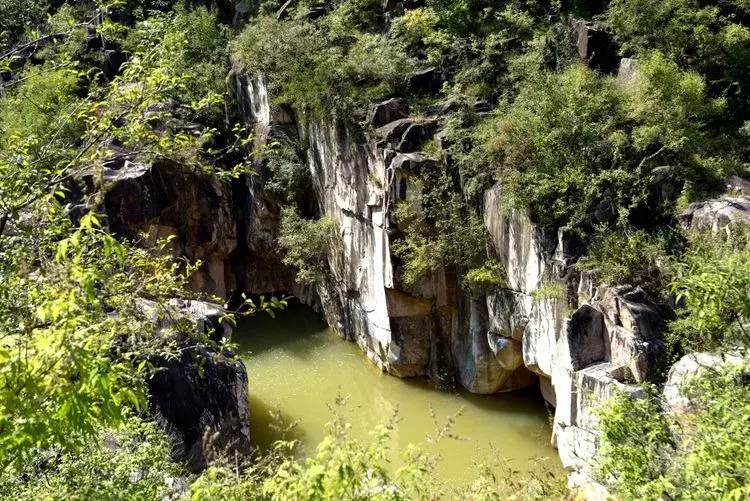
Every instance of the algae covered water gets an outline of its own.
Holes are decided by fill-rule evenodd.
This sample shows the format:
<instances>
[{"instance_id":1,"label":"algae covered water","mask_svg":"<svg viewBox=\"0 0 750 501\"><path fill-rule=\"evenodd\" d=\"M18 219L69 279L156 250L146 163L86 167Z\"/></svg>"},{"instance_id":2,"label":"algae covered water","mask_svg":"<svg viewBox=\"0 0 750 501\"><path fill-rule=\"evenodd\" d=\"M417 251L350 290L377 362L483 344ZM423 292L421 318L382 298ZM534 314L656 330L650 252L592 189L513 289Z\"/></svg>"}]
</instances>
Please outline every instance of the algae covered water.
<instances>
[{"instance_id":1,"label":"algae covered water","mask_svg":"<svg viewBox=\"0 0 750 501\"><path fill-rule=\"evenodd\" d=\"M559 470L559 461L555 450L549 444L551 430L545 404L534 390L487 396L436 389L426 381L398 378L384 374L367 359L354 343L343 341L327 328L320 316L302 306L292 306L272 319L265 314L241 321L233 337L248 368L250 387L251 436L253 443L261 447L268 447L281 436L278 425L297 421L297 425L284 438L299 439L307 451L312 451L325 435L325 424L333 418L332 408L338 409L352 426L352 436L357 439L369 439L371 431L379 424L386 424L397 410L398 422L392 436L393 461L396 465L410 443L426 447L442 457L437 472L441 479L454 483L475 478L476 462L486 462L490 457L508 460L512 469L529 472L541 460L554 470ZM427 445L427 436L435 434L451 416L457 416L452 433L459 438L444 438L432 445Z\"/></svg>"}]
</instances>

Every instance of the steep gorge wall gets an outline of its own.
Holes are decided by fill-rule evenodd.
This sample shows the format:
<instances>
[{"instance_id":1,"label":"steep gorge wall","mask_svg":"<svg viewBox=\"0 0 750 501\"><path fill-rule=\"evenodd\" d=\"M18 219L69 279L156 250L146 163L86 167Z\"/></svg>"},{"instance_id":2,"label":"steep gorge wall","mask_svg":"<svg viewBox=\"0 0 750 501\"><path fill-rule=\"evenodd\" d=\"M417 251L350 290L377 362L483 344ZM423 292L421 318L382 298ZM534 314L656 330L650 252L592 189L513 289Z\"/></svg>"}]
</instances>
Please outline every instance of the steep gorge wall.
<instances>
[{"instance_id":1,"label":"steep gorge wall","mask_svg":"<svg viewBox=\"0 0 750 501\"><path fill-rule=\"evenodd\" d=\"M507 269L507 284L479 297L463 289L456 273L446 267L423 279L414 287L405 287L400 279L402 264L392 251L393 240L400 234L393 214L398 200L419 200L422 190L413 180L422 169L441 168L440 161L416 150L413 136L425 133L396 114L385 119L392 140L362 140L337 123L299 124L290 110L273 110L265 79L235 76L237 101L242 119L255 130L256 148L260 148L278 127L308 145L307 164L312 182L309 202L317 216L336 220L341 244L329 256L330 279L314 289L294 284L294 272L282 264L278 247L279 205L263 191L269 175L260 158L256 163L258 174L223 183L173 166L126 164L110 172L114 182L104 201L113 230L130 237L146 231L154 237L175 236L170 251L205 263L194 279L194 289L226 297L237 291L256 293L286 291L322 309L329 324L344 338L355 341L375 364L396 377L427 376L439 383L456 382L471 392L487 394L536 385L555 410L553 437L565 466L584 471L597 449L596 418L590 410L616 388L638 394L628 383L642 381L659 349L659 333L670 311L650 300L639 288L597 287L595 278L572 267L580 252L577 240L563 231L544 230L534 225L524 211L505 207L500 183L485 192L480 209L491 243L487 252Z\"/></svg>"},{"instance_id":2,"label":"steep gorge wall","mask_svg":"<svg viewBox=\"0 0 750 501\"><path fill-rule=\"evenodd\" d=\"M523 211L504 207L501 184L486 190L481 211L493 246L487 251L499 260L507 270L507 285L485 296L475 297L463 289L454 271L442 269L408 289L399 281L400 263L391 250L392 236L398 233L393 217L396 201L420 196L419 187L411 181L416 172L439 162L420 152L398 152L390 142L357 142L345 128L332 124L296 124L298 135L308 146L308 164L319 214L338 221L342 246L329 260L333 279L317 289L328 323L344 337L356 341L374 363L395 376L429 376L438 382L453 374L458 383L471 392L488 394L538 384L546 400L556 407L553 438L566 467L585 471L597 448L596 417L592 412L594 404L618 389L637 395L637 388L628 384L646 379L651 360L659 350L658 335L670 311L649 299L641 289L598 287L591 275L582 275L572 267L577 258L578 242L563 231L545 231L533 224ZM290 125L289 112L275 118L263 79L242 78L239 84L246 102L241 108L257 110L248 118L262 128ZM547 294L551 284L563 285L564 294Z\"/></svg>"}]
</instances>

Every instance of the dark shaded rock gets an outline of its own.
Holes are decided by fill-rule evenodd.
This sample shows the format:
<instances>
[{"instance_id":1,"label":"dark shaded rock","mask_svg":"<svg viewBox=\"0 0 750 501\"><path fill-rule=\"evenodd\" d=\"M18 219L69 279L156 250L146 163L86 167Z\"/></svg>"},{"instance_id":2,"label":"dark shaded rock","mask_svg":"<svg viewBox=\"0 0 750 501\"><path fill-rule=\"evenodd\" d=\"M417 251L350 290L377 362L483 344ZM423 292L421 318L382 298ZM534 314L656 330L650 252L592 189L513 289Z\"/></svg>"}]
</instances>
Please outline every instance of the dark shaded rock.
<instances>
[{"instance_id":1,"label":"dark shaded rock","mask_svg":"<svg viewBox=\"0 0 750 501\"><path fill-rule=\"evenodd\" d=\"M316 7L311 7L307 15L307 21L313 21L325 15L329 12L329 7L325 6L314 6Z\"/></svg>"},{"instance_id":2,"label":"dark shaded rock","mask_svg":"<svg viewBox=\"0 0 750 501\"><path fill-rule=\"evenodd\" d=\"M124 8L119 8L111 7L106 10L105 17L114 23L122 24L129 27L133 27L135 25L136 19L133 13L129 10Z\"/></svg>"},{"instance_id":3,"label":"dark shaded rock","mask_svg":"<svg viewBox=\"0 0 750 501\"><path fill-rule=\"evenodd\" d=\"M473 105L474 111L477 113L486 113L492 111L492 105L489 101L485 100L476 100Z\"/></svg>"},{"instance_id":4,"label":"dark shaded rock","mask_svg":"<svg viewBox=\"0 0 750 501\"><path fill-rule=\"evenodd\" d=\"M609 33L602 27L596 24L582 20L572 20L570 23L574 32L576 45L579 56L582 60L587 62L590 67L605 73L612 73L618 66L618 57L616 47Z\"/></svg>"},{"instance_id":5,"label":"dark shaded rock","mask_svg":"<svg viewBox=\"0 0 750 501\"><path fill-rule=\"evenodd\" d=\"M177 461L186 461L191 471L198 472L204 469L218 452L236 451L244 454L250 451L248 396L248 381L245 366L241 360L232 360L206 346L196 346L183 350L179 359L161 359L151 360L158 369L148 383L151 404L160 423L173 438L173 455Z\"/></svg>"},{"instance_id":6,"label":"dark shaded rock","mask_svg":"<svg viewBox=\"0 0 750 501\"><path fill-rule=\"evenodd\" d=\"M233 200L231 187L215 178L186 170L167 163L147 164L125 161L122 169L105 169L103 173L104 193L102 210L106 214L109 227L116 235L138 241L147 246L153 246L159 239L172 237L170 251L177 255L184 256L192 261L201 260L204 264L200 271L190 277L194 289L225 297L227 290L227 275L224 264L237 247L237 223L233 213Z\"/></svg>"},{"instance_id":7,"label":"dark shaded rock","mask_svg":"<svg viewBox=\"0 0 750 501\"><path fill-rule=\"evenodd\" d=\"M158 422L171 436L173 444L173 455L176 460L187 462L191 471L199 472L209 464L216 453L231 452L248 453L250 448L249 435L248 383L246 369L241 359L234 360L232 352L221 353L209 345L182 345L178 358L158 356L150 359L156 370L148 384L150 403ZM148 300L139 300L139 308L156 322L157 329L165 333L184 318L194 323L196 334L207 334L215 341L231 338L232 326L224 317L226 311L218 305L204 301L173 299L163 306ZM186 343L181 338L177 338L178 343Z\"/></svg>"},{"instance_id":8,"label":"dark shaded rock","mask_svg":"<svg viewBox=\"0 0 750 501\"><path fill-rule=\"evenodd\" d=\"M735 196L739 195L742 196L750 196L750 181L747 180L735 175L729 175L724 180L724 187L725 191L728 195Z\"/></svg>"},{"instance_id":9,"label":"dark shaded rock","mask_svg":"<svg viewBox=\"0 0 750 501\"><path fill-rule=\"evenodd\" d=\"M325 3L327 4L310 7L307 16L307 21L313 21L327 14L331 9L331 4ZM291 14L293 8L297 6L299 0L288 0L280 7L276 14L277 20L283 20L288 18Z\"/></svg>"},{"instance_id":10,"label":"dark shaded rock","mask_svg":"<svg viewBox=\"0 0 750 501\"><path fill-rule=\"evenodd\" d=\"M407 80L407 92L411 94L424 95L435 94L439 93L442 88L445 78L444 74L437 68L431 67L410 75Z\"/></svg>"},{"instance_id":11,"label":"dark shaded rock","mask_svg":"<svg viewBox=\"0 0 750 501\"><path fill-rule=\"evenodd\" d=\"M605 359L604 324L604 317L602 313L590 305L584 304L570 317L564 333L564 343L570 358L571 369L575 371Z\"/></svg>"},{"instance_id":12,"label":"dark shaded rock","mask_svg":"<svg viewBox=\"0 0 750 501\"><path fill-rule=\"evenodd\" d=\"M607 360L629 369L629 377L638 382L653 378L657 374L664 346L661 338L668 322L674 318L674 312L670 307L651 298L642 288L625 285L613 287L600 285L591 303L604 315L606 331L605 338L607 346Z\"/></svg>"},{"instance_id":13,"label":"dark shaded rock","mask_svg":"<svg viewBox=\"0 0 750 501\"><path fill-rule=\"evenodd\" d=\"M110 79L114 78L119 72L126 59L124 54L119 50L115 49L112 49L104 51L104 58L102 66L102 71L107 78Z\"/></svg>"},{"instance_id":14,"label":"dark shaded rock","mask_svg":"<svg viewBox=\"0 0 750 501\"><path fill-rule=\"evenodd\" d=\"M406 130L401 138L400 142L395 147L396 150L404 153L408 153L416 151L424 142L431 138L436 128L437 124L435 121L427 121L425 122L412 123Z\"/></svg>"},{"instance_id":15,"label":"dark shaded rock","mask_svg":"<svg viewBox=\"0 0 750 501\"><path fill-rule=\"evenodd\" d=\"M597 223L612 223L615 217L615 213L613 205L608 201L604 201L599 204L594 211L593 216Z\"/></svg>"},{"instance_id":16,"label":"dark shaded rock","mask_svg":"<svg viewBox=\"0 0 750 501\"><path fill-rule=\"evenodd\" d=\"M406 118L394 121L387 125L376 130L375 134L382 139L382 146L404 153L410 153L416 151L421 144L432 136L437 127L437 123L435 119L420 121L413 119Z\"/></svg>"},{"instance_id":17,"label":"dark shaded rock","mask_svg":"<svg viewBox=\"0 0 750 501\"><path fill-rule=\"evenodd\" d=\"M650 199L650 206L657 207L664 203L676 201L680 195L684 186L684 182L678 178L672 167L668 166L655 167L651 172L651 178L649 183Z\"/></svg>"},{"instance_id":18,"label":"dark shaded rock","mask_svg":"<svg viewBox=\"0 0 750 501\"><path fill-rule=\"evenodd\" d=\"M383 0L382 6L383 12L391 12L397 10L399 6L399 2L396 0Z\"/></svg>"},{"instance_id":19,"label":"dark shaded rock","mask_svg":"<svg viewBox=\"0 0 750 501\"><path fill-rule=\"evenodd\" d=\"M409 112L409 106L406 100L402 98L393 98L383 102L371 105L368 114L367 120L370 125L376 128L382 127L397 120L408 118Z\"/></svg>"},{"instance_id":20,"label":"dark shaded rock","mask_svg":"<svg viewBox=\"0 0 750 501\"><path fill-rule=\"evenodd\" d=\"M403 118L392 122L376 130L375 135L383 140L386 145L394 145L399 142L409 126L414 123L413 119Z\"/></svg>"}]
</instances>

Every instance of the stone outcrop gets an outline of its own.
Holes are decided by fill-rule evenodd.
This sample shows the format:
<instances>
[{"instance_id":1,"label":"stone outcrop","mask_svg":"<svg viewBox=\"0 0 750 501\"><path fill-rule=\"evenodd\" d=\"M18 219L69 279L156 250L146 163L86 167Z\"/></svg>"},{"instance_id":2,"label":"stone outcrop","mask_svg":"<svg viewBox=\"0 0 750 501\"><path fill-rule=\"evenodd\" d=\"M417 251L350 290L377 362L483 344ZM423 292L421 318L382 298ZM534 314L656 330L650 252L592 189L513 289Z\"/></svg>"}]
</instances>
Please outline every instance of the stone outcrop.
<instances>
[{"instance_id":1,"label":"stone outcrop","mask_svg":"<svg viewBox=\"0 0 750 501\"><path fill-rule=\"evenodd\" d=\"M231 186L214 178L189 171L178 166L160 163L148 164L137 163L126 160L120 165L114 164L105 168L103 181L105 188L103 207L110 229L120 236L139 241L146 234L145 245L155 245L159 239L172 238L168 249L176 255L184 256L193 261L201 260L205 265L192 278L192 286L197 290L223 296L233 280L228 274L225 264L237 247L237 233Z\"/></svg>"},{"instance_id":2,"label":"stone outcrop","mask_svg":"<svg viewBox=\"0 0 750 501\"><path fill-rule=\"evenodd\" d=\"M185 461L193 472L198 472L205 468L215 454L235 451L246 454L250 450L248 392L248 380L246 370L242 361L204 344L188 344L181 347L177 357L154 357L149 361L155 366L155 373L148 381L149 399L157 420L171 436L173 445L173 455L177 461ZM231 337L231 324L223 318L223 309L211 303L187 300L173 300L162 306L144 300L140 306L148 315L152 316L161 330L169 336L169 328L181 319L186 319L193 323L197 332L207 334L216 340Z\"/></svg>"},{"instance_id":3,"label":"stone outcrop","mask_svg":"<svg viewBox=\"0 0 750 501\"><path fill-rule=\"evenodd\" d=\"M646 380L661 348L660 333L672 312L636 287L597 287L595 273L580 273L573 266L583 251L580 240L570 230L543 230L532 223L527 213L504 204L502 185L498 184L485 191L480 209L489 236L488 255L502 264L507 274L506 283L478 296L464 290L454 269L440 269L407 288L400 280L402 262L392 253L392 244L403 233L393 215L398 201L420 204L421 186L415 181L423 170L441 168L441 161L416 150L438 129L439 117L419 121L404 117L409 107L396 99L373 106L369 119L378 129L365 141L336 122L302 123L296 119L294 110L272 107L265 79L234 75L239 109L245 124L254 129L258 148L279 130L308 146L306 161L312 182L309 192L310 215L335 219L340 240L329 256L330 278L310 292L293 285L291 272L282 265L276 252L280 207L263 192L268 176L261 157L256 161L257 175L227 186L163 166L125 164L115 171L105 200L113 229L127 236L150 230L152 235L175 235L174 252L208 263L195 287L225 296L234 289L249 292L292 291L309 303L318 301L328 323L344 338L356 342L375 364L396 377L426 376L442 383L454 381L471 392L489 394L538 384L544 398L555 408L553 439L567 468L585 471L598 446L594 406L617 390L639 397L639 390L630 384ZM170 388L181 379L186 397L209 407L240 398L241 368L218 365L213 375L218 384L207 393L195 386L195 375L189 371L191 358L199 355L220 362L215 353L186 353L185 358L167 366L159 388ZM203 424L216 424L223 413L192 416ZM612 215L607 207L599 207L592 217L602 222ZM198 444L196 427L185 433L190 450ZM165 413L186 414L185 408L169 409ZM129 207L134 199L144 206ZM440 78L426 73L418 78Z\"/></svg>"},{"instance_id":4,"label":"stone outcrop","mask_svg":"<svg viewBox=\"0 0 750 501\"><path fill-rule=\"evenodd\" d=\"M375 128L381 127L398 120L408 118L409 114L409 105L405 98L393 98L373 105L372 104L368 112L367 120L368 124Z\"/></svg>"},{"instance_id":5,"label":"stone outcrop","mask_svg":"<svg viewBox=\"0 0 750 501\"><path fill-rule=\"evenodd\" d=\"M682 222L684 227L700 231L709 231L715 233L731 224L750 224L750 198L744 197L721 197L723 198L712 199L693 204L684 212L679 216Z\"/></svg>"},{"instance_id":6,"label":"stone outcrop","mask_svg":"<svg viewBox=\"0 0 750 501\"><path fill-rule=\"evenodd\" d=\"M597 406L618 391L639 399L643 390L633 384L647 379L654 367L655 360L662 350L661 333L672 314L670 308L652 300L641 289L628 286L616 287L600 286L565 322L556 346L550 377L556 401L553 431L553 442L558 448L564 466L584 472L590 467L598 446L598 420L594 411Z\"/></svg>"},{"instance_id":7,"label":"stone outcrop","mask_svg":"<svg viewBox=\"0 0 750 501\"><path fill-rule=\"evenodd\" d=\"M690 413L694 408L691 401L684 391L684 385L692 378L697 377L710 371L717 371L728 365L742 363L742 357L735 355L721 355L710 353L693 353L683 357L671 367L666 384L664 386L662 393L665 409L677 417Z\"/></svg>"},{"instance_id":8,"label":"stone outcrop","mask_svg":"<svg viewBox=\"0 0 750 501\"><path fill-rule=\"evenodd\" d=\"M619 390L637 397L641 391L630 384L648 379L653 360L661 348L660 333L672 310L649 299L642 290L632 287L597 287L594 274L580 274L573 266L583 249L573 232L543 230L532 223L526 212L505 205L500 183L485 192L481 211L491 242L490 255L503 265L507 273L507 284L477 298L462 290L455 273L444 268L406 289L399 280L399 261L392 255L391 244L401 231L393 215L397 200L419 204L421 189L415 180L422 170L437 168L440 161L414 150L423 139L407 141L408 131L421 127L420 138L430 137L437 121L417 122L381 107L374 139L363 143L335 123L297 124L297 135L309 146L308 161L318 213L337 220L342 244L330 257L331 281L317 288L327 320L345 338L355 341L375 364L396 376L427 376L444 381L446 372L471 393L493 393L538 384L546 400L555 407L553 439L567 468L585 471L598 446L594 405ZM253 110L255 126L272 126L274 119L262 110L268 96L255 96L261 106L246 103L242 107Z\"/></svg>"},{"instance_id":9,"label":"stone outcrop","mask_svg":"<svg viewBox=\"0 0 750 501\"><path fill-rule=\"evenodd\" d=\"M571 20L570 23L573 33L576 47L579 57L591 67L605 73L611 73L617 68L618 62L617 48L613 42L611 36L604 27L598 24L582 20Z\"/></svg>"}]
</instances>

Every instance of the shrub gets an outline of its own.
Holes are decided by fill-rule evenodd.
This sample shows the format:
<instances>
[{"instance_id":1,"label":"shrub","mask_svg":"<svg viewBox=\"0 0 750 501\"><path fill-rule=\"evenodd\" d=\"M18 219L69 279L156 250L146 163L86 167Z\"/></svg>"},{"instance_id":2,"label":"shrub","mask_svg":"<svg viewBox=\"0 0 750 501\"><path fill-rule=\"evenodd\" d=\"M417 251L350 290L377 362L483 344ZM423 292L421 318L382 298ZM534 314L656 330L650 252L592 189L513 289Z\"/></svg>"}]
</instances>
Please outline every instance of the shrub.
<instances>
[{"instance_id":1,"label":"shrub","mask_svg":"<svg viewBox=\"0 0 750 501\"><path fill-rule=\"evenodd\" d=\"M676 179L699 184L709 179L716 180L721 174L708 167L717 165L709 160L709 144L700 126L700 118L716 112L721 105L706 99L700 76L679 71L674 64L657 55L643 63L643 69L636 84L624 90L617 87L611 78L601 76L582 66L571 68L560 74L538 74L526 83L515 100L503 103L495 117L480 125L474 135L477 146L463 162L468 175L479 174L490 164L496 177L504 183L506 197L518 205L530 207L533 219L546 227L559 227L582 221L603 201L612 204L621 224L626 223L632 209L647 202L651 170L666 163ZM670 207L659 207L662 212Z\"/></svg>"},{"instance_id":2,"label":"shrub","mask_svg":"<svg viewBox=\"0 0 750 501\"><path fill-rule=\"evenodd\" d=\"M130 500L165 499L174 494L184 468L169 459L171 445L166 434L153 423L143 421L139 418L131 417L123 426L113 429L101 429L96 441L76 454L65 454L58 451L41 452L19 470L5 470L0 476L0 488L6 493L13 493L16 500L58 499L93 499Z\"/></svg>"},{"instance_id":3,"label":"shrub","mask_svg":"<svg viewBox=\"0 0 750 501\"><path fill-rule=\"evenodd\" d=\"M565 282L558 280L550 280L542 283L532 294L532 296L535 301L539 301L545 299L566 300L568 292Z\"/></svg>"},{"instance_id":4,"label":"shrub","mask_svg":"<svg viewBox=\"0 0 750 501\"><path fill-rule=\"evenodd\" d=\"M0 52L2 52L8 47L20 42L24 37L28 29L33 29L38 25L42 24L49 5L45 0L0 0Z\"/></svg>"},{"instance_id":5,"label":"shrub","mask_svg":"<svg viewBox=\"0 0 750 501\"><path fill-rule=\"evenodd\" d=\"M281 137L271 143L264 153L265 163L270 175L265 185L265 190L285 203L302 202L310 187L311 178L302 151L297 143L285 137Z\"/></svg>"},{"instance_id":6,"label":"shrub","mask_svg":"<svg viewBox=\"0 0 750 501\"><path fill-rule=\"evenodd\" d=\"M296 269L297 273L296 279L300 283L319 284L326 281L330 276L329 259L340 246L338 231L338 225L335 220L328 218L317 220L310 220L302 219L294 208L287 207L282 210L279 243L285 252L283 263Z\"/></svg>"},{"instance_id":7,"label":"shrub","mask_svg":"<svg viewBox=\"0 0 750 501\"><path fill-rule=\"evenodd\" d=\"M393 243L393 251L404 261L403 280L408 287L416 284L419 280L443 267L453 267L462 273L483 263L486 256L487 233L481 217L467 209L460 195L454 194L444 198L437 196L433 198L428 194L422 198L422 208L416 211L406 204L400 204L396 212L396 219L404 228L405 236L400 240ZM483 271L475 270L470 281L477 278L489 278L488 269ZM495 270L490 273L495 274L499 270Z\"/></svg>"},{"instance_id":8,"label":"shrub","mask_svg":"<svg viewBox=\"0 0 750 501\"><path fill-rule=\"evenodd\" d=\"M265 74L269 77L270 92L276 104L284 103L292 106L304 120L315 121L332 117L351 122L364 117L367 100L383 98L403 86L404 78L416 64L406 54L399 41L386 35L361 33L357 31L337 33L338 25L331 28L330 23L339 19L336 12L315 23L306 20L305 12L297 12L290 20L278 21L272 16L259 16L243 31L232 46L236 68L250 75ZM345 4L338 9L347 8Z\"/></svg>"},{"instance_id":9,"label":"shrub","mask_svg":"<svg viewBox=\"0 0 750 501\"><path fill-rule=\"evenodd\" d=\"M503 265L499 262L494 260L488 260L480 267L472 268L466 272L462 280L463 287L475 296L479 296L487 294L494 288L505 285L507 278L507 271Z\"/></svg>"},{"instance_id":10,"label":"shrub","mask_svg":"<svg viewBox=\"0 0 750 501\"><path fill-rule=\"evenodd\" d=\"M730 104L722 120L722 126L731 125L738 127L748 116L750 105L748 98L748 73L744 70L750 63L750 30L742 20L750 11L750 6L742 0L730 0L723 2L701 2L697 0L669 0L658 2L646 0L614 0L607 9L606 18L612 27L615 38L621 45L624 53L640 57L652 50L659 50L680 63L682 67L694 69L704 76L709 83L712 95L726 97Z\"/></svg>"},{"instance_id":11,"label":"shrub","mask_svg":"<svg viewBox=\"0 0 750 501\"><path fill-rule=\"evenodd\" d=\"M674 451L674 445L667 422L654 389L650 389L651 394L639 399L633 399L624 394L617 394L605 403L599 410L602 432L600 453L601 457L597 470L600 478L611 484L616 492L623 495L625 499L660 499L664 488L662 476L670 461L670 456Z\"/></svg>"},{"instance_id":12,"label":"shrub","mask_svg":"<svg viewBox=\"0 0 750 501\"><path fill-rule=\"evenodd\" d=\"M564 499L565 485L561 478L542 468L528 475L521 475L508 464L491 460L489 464L477 465L478 474L470 485L449 487L437 480L435 474L440 458L415 445L411 445L404 454L404 465L396 470L390 462L392 435L397 432L396 417L376 428L370 440L356 441L350 434L351 425L338 414L327 426L327 435L308 458L294 457L295 443L276 442L272 459L262 458L251 466L238 471L236 463L217 466L206 471L191 485L191 499L268 500L360 500L393 501L450 499L477 500L523 500ZM427 443L433 444L441 440L457 438L451 434L456 417L449 417L445 425L427 436Z\"/></svg>"},{"instance_id":13,"label":"shrub","mask_svg":"<svg viewBox=\"0 0 750 501\"><path fill-rule=\"evenodd\" d=\"M614 492L628 499L647 499L652 500L673 499L696 500L745 499L750 493L750 444L747 440L747 422L750 417L750 387L742 379L749 366L747 361L720 371L708 369L699 377L687 380L682 392L690 399L692 410L675 421L675 416L663 414L661 401L654 395L634 401L624 396L614 397L601 410L602 443L599 473L604 481L609 482Z\"/></svg>"},{"instance_id":14,"label":"shrub","mask_svg":"<svg viewBox=\"0 0 750 501\"><path fill-rule=\"evenodd\" d=\"M629 229L622 232L602 226L598 229L590 247L589 255L577 265L580 269L597 270L597 278L606 284L619 285L626 284L641 287L657 299L667 294L668 274L666 268L668 261L668 251L666 239L652 236L644 230Z\"/></svg>"},{"instance_id":15,"label":"shrub","mask_svg":"<svg viewBox=\"0 0 750 501\"><path fill-rule=\"evenodd\" d=\"M690 245L675 268L675 278L672 284L672 291L684 306L677 321L671 324L671 332L677 342L682 343L685 347L705 350L719 348L732 349L747 347L750 343L750 270L750 231L740 228L734 228L729 232L716 235L696 234L690 236Z\"/></svg>"},{"instance_id":16,"label":"shrub","mask_svg":"<svg viewBox=\"0 0 750 501\"><path fill-rule=\"evenodd\" d=\"M179 3L172 12L162 14L154 13L129 33L125 45L125 50L136 51L150 40L160 41L163 48L163 66L176 76L190 79L190 83L172 97L186 104L199 101L210 94L224 95L227 89L226 78L229 71L229 57L228 48L232 32L229 27L220 23L216 8L210 10L205 7L188 8L185 3Z\"/></svg>"}]
</instances>

